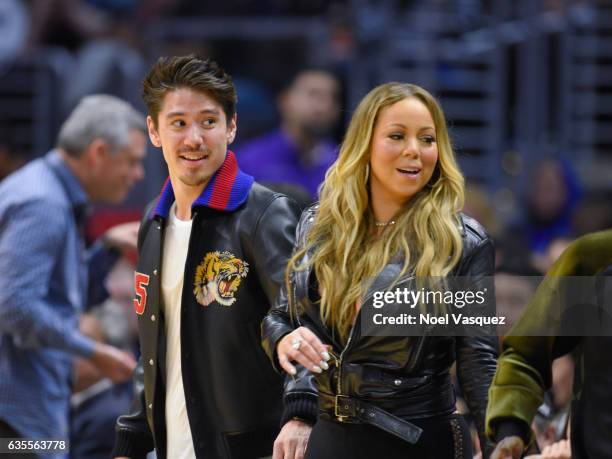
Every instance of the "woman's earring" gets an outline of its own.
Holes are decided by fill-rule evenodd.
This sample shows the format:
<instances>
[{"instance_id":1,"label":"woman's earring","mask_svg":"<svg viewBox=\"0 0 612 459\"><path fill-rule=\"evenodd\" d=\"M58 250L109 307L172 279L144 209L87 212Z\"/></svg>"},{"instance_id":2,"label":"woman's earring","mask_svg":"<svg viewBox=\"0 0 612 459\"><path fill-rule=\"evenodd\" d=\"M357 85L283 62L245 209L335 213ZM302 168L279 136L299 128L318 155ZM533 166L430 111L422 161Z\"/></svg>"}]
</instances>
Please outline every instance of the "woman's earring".
<instances>
[{"instance_id":1,"label":"woman's earring","mask_svg":"<svg viewBox=\"0 0 612 459\"><path fill-rule=\"evenodd\" d=\"M369 176L370 170L369 164L367 164L365 168L365 185L367 185L369 180Z\"/></svg>"}]
</instances>

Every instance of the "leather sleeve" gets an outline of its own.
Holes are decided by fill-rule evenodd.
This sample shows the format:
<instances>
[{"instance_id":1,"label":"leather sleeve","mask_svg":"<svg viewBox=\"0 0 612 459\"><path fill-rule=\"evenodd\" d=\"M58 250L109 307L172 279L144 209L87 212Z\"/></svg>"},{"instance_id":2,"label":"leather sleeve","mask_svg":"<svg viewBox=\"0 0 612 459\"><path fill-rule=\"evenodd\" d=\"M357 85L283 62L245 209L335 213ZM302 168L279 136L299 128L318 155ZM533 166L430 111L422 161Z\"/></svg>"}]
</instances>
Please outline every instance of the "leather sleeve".
<instances>
[{"instance_id":1,"label":"leather sleeve","mask_svg":"<svg viewBox=\"0 0 612 459\"><path fill-rule=\"evenodd\" d=\"M245 244L255 262L258 279L268 297L270 306L274 303L279 293L280 288L284 283L284 275L287 263L294 245L296 227L299 216L299 208L294 201L282 195L276 195L263 212L256 223L253 239Z\"/></svg>"},{"instance_id":2,"label":"leather sleeve","mask_svg":"<svg viewBox=\"0 0 612 459\"><path fill-rule=\"evenodd\" d=\"M276 347L279 340L284 336L292 331L296 328L292 322L289 310L289 301L286 283L284 281L284 269L283 272L283 279L280 286L280 290L272 308L262 322L261 328L262 334L262 345L274 368L278 372L282 371L278 363L276 355ZM305 222L309 214L309 210L305 210L302 215L296 229L295 236L294 252L300 248L304 242Z\"/></svg>"},{"instance_id":3,"label":"leather sleeve","mask_svg":"<svg viewBox=\"0 0 612 459\"><path fill-rule=\"evenodd\" d=\"M283 396L284 411L281 421L281 426L291 419L296 418L311 424L315 424L317 417L317 391L313 375L307 369L300 365L295 365L298 371L295 376L286 375ZM286 284L283 282L274 306L262 322L262 345L277 372L283 371L279 365L276 353L276 347L279 340L296 328L289 314L289 302ZM305 238L305 222L307 217L311 215L308 210L303 213L296 230L296 241L294 251L303 245Z\"/></svg>"},{"instance_id":4,"label":"leather sleeve","mask_svg":"<svg viewBox=\"0 0 612 459\"><path fill-rule=\"evenodd\" d=\"M498 354L498 342L497 335L491 336L461 336L456 338L457 375L468 406L475 419L482 448L485 453L490 452L493 445L485 438L485 418L488 396L488 391L495 374ZM486 306L489 312L495 312L495 303L494 286L490 281L494 273L494 248L491 239L485 236L471 250L460 271L461 276L469 277L471 281L471 288L477 289L482 288L492 289L487 296L488 301L493 303Z\"/></svg>"},{"instance_id":5,"label":"leather sleeve","mask_svg":"<svg viewBox=\"0 0 612 459\"><path fill-rule=\"evenodd\" d=\"M281 421L281 426L290 420L296 418L312 425L316 422L318 415L318 394L313 374L301 365L296 365L298 371L295 377L287 375L284 387L283 396L283 401L284 409Z\"/></svg>"},{"instance_id":6,"label":"leather sleeve","mask_svg":"<svg viewBox=\"0 0 612 459\"><path fill-rule=\"evenodd\" d=\"M134 384L134 400L130 414L123 415L118 418L115 429L116 435L115 446L112 453L112 457L125 456L134 459L144 459L149 451L153 450L154 446L153 438L147 420L144 396L144 373L141 357L134 372L133 380Z\"/></svg>"}]
</instances>

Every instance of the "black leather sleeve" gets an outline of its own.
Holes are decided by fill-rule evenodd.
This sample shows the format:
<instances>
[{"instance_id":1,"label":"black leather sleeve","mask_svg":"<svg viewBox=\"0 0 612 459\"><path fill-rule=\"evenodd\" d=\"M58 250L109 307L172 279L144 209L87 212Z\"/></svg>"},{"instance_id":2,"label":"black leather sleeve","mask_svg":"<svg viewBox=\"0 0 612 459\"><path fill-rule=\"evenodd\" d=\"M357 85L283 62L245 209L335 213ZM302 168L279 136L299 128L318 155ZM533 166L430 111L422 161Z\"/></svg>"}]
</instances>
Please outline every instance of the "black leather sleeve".
<instances>
[{"instance_id":1,"label":"black leather sleeve","mask_svg":"<svg viewBox=\"0 0 612 459\"><path fill-rule=\"evenodd\" d=\"M468 406L475 419L482 448L484 453L492 452L492 445L486 438L484 432L486 410L488 398L488 391L495 373L499 349L497 335L491 336L462 336L456 338L457 375ZM495 311L495 303L494 286L490 281L494 273L494 248L491 240L485 235L470 251L466 260L462 264L460 275L471 278L471 287L477 289L485 285L489 290L487 298L492 304L487 305L487 311ZM489 457L486 453L483 457Z\"/></svg>"},{"instance_id":2,"label":"black leather sleeve","mask_svg":"<svg viewBox=\"0 0 612 459\"><path fill-rule=\"evenodd\" d=\"M276 355L276 347L281 338L292 331L296 328L292 321L289 310L289 298L286 284L283 277L283 281L274 305L262 322L261 328L262 334L262 345L272 364L276 371L282 371L278 363ZM305 223L310 213L308 209L303 212L295 232L295 237L294 252L300 248L305 242Z\"/></svg>"},{"instance_id":3,"label":"black leather sleeve","mask_svg":"<svg viewBox=\"0 0 612 459\"><path fill-rule=\"evenodd\" d=\"M299 208L293 200L282 195L276 195L261 215L256 223L253 239L245 244L251 254L251 258L255 261L257 276L269 300L270 305L274 304L278 296L280 288L284 283L284 275L287 263L294 245L296 227L299 216Z\"/></svg>"},{"instance_id":4,"label":"black leather sleeve","mask_svg":"<svg viewBox=\"0 0 612 459\"><path fill-rule=\"evenodd\" d=\"M313 375L307 369L300 365L295 365L298 371L295 376L286 375L283 396L284 410L281 425L294 418L313 424L317 417L317 391ZM296 328L289 312L289 302L287 285L283 282L274 306L262 322L262 345L276 371L281 372L276 353L276 346L281 338ZM312 214L307 210L302 214L296 230L296 236L295 251L303 245L305 238L305 221Z\"/></svg>"},{"instance_id":5,"label":"black leather sleeve","mask_svg":"<svg viewBox=\"0 0 612 459\"><path fill-rule=\"evenodd\" d=\"M131 413L119 417L115 426L116 435L115 446L112 453L112 457L125 456L134 459L144 459L149 451L153 450L154 446L153 438L147 421L144 394L144 373L142 365L142 359L140 359L134 373L133 379L134 385L134 401L131 409Z\"/></svg>"}]
</instances>

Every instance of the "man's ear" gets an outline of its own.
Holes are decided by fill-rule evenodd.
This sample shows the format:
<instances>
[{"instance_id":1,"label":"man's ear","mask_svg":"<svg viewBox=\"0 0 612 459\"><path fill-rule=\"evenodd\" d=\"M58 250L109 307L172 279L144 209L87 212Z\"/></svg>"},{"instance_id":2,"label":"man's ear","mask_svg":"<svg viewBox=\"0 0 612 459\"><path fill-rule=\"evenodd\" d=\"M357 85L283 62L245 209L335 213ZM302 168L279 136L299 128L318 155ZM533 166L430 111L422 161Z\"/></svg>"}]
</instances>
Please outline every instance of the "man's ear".
<instances>
[{"instance_id":1,"label":"man's ear","mask_svg":"<svg viewBox=\"0 0 612 459\"><path fill-rule=\"evenodd\" d=\"M228 125L227 132L227 144L230 145L234 140L236 135L237 129L237 114L234 114L231 119Z\"/></svg>"},{"instance_id":2,"label":"man's ear","mask_svg":"<svg viewBox=\"0 0 612 459\"><path fill-rule=\"evenodd\" d=\"M104 163L110 153L110 149L108 143L104 140L100 138L95 138L89 145L84 153L84 158L89 166L90 167L95 168L100 167L100 165Z\"/></svg>"},{"instance_id":3,"label":"man's ear","mask_svg":"<svg viewBox=\"0 0 612 459\"><path fill-rule=\"evenodd\" d=\"M156 147L161 148L161 141L154 121L150 115L146 117L146 120L149 137L151 141L152 144Z\"/></svg>"}]
</instances>

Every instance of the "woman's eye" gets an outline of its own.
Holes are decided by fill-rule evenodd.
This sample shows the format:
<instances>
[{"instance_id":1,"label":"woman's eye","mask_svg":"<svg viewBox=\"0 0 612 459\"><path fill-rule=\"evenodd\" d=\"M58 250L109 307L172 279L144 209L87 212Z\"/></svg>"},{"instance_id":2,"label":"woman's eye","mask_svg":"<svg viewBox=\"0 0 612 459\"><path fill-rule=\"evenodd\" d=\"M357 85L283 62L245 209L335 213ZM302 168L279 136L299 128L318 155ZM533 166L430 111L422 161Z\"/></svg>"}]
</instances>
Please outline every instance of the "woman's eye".
<instances>
[{"instance_id":1,"label":"woman's eye","mask_svg":"<svg viewBox=\"0 0 612 459\"><path fill-rule=\"evenodd\" d=\"M434 144L433 143L435 142L435 138L430 136L420 138L422 139L420 140L428 145Z\"/></svg>"},{"instance_id":2,"label":"woman's eye","mask_svg":"<svg viewBox=\"0 0 612 459\"><path fill-rule=\"evenodd\" d=\"M405 137L401 134L392 134L388 136L393 140L401 140Z\"/></svg>"}]
</instances>

